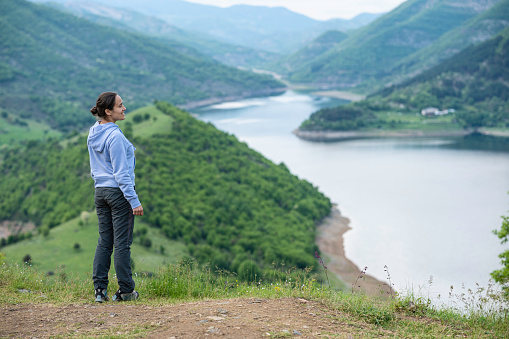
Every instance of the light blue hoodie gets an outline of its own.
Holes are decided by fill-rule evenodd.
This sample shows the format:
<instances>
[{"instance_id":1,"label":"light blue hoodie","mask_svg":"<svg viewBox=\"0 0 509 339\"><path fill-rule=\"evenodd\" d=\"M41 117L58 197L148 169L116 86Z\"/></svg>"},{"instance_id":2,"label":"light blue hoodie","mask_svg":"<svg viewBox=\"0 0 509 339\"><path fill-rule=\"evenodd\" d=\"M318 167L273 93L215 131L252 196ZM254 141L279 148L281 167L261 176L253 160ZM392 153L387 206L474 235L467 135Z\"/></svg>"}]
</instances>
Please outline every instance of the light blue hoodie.
<instances>
[{"instance_id":1,"label":"light blue hoodie","mask_svg":"<svg viewBox=\"0 0 509 339\"><path fill-rule=\"evenodd\" d=\"M95 187L119 187L130 204L133 209L141 205L137 195L134 189L135 183L135 176L134 172L135 166L135 159L134 152L135 148L123 134L118 126L114 123L109 123L101 124L97 121L90 129L87 142L90 158L91 175L95 183Z\"/></svg>"}]
</instances>

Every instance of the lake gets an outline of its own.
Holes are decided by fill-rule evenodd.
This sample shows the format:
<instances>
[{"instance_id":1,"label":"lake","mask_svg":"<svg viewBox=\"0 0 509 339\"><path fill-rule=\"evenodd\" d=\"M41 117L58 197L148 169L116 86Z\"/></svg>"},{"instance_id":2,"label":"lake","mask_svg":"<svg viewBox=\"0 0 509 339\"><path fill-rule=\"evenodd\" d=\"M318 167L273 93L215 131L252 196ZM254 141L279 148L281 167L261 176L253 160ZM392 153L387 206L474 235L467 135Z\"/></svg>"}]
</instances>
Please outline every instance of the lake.
<instances>
[{"instance_id":1,"label":"lake","mask_svg":"<svg viewBox=\"0 0 509 339\"><path fill-rule=\"evenodd\" d=\"M312 183L337 204L342 214L351 220L352 229L344 235L346 256L361 268L368 267L367 273L384 282L387 277L384 266L388 266L393 287L399 291L412 291L426 296L446 298L452 284L455 295L463 292L462 287L476 289L476 283L487 286L490 272L500 267L498 256L505 248L491 231L500 228L502 215L509 215L509 153L455 147L457 139L440 138L404 139L366 139L324 143L304 141L290 133L315 110L344 103L336 99L320 98L308 94L289 91L280 96L250 99L191 110L199 119L212 123L218 128L234 135L275 163L284 162L293 174Z\"/></svg>"}]
</instances>

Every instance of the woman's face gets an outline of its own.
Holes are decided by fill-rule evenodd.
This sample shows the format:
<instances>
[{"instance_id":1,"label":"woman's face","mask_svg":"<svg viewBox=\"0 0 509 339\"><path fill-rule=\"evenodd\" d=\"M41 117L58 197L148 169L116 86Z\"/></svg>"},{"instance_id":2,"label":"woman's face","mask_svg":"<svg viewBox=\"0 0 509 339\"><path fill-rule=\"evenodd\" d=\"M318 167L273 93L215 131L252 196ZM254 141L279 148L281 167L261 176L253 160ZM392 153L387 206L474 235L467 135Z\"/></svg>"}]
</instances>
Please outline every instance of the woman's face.
<instances>
[{"instance_id":1,"label":"woman's face","mask_svg":"<svg viewBox=\"0 0 509 339\"><path fill-rule=\"evenodd\" d=\"M126 108L123 104L122 98L118 95L117 95L115 99L115 103L112 109L111 110L107 109L105 111L106 115L104 119L105 120L109 122L114 122L114 123L119 120L124 120L125 118L125 112Z\"/></svg>"}]
</instances>

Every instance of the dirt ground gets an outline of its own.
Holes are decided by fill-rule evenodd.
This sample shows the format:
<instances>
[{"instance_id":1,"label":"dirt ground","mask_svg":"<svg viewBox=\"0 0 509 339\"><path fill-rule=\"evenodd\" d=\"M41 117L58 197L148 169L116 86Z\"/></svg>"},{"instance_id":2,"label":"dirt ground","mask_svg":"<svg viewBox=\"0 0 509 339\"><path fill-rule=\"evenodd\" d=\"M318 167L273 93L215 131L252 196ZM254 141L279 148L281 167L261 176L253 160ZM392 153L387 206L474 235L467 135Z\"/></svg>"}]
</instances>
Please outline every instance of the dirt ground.
<instances>
[{"instance_id":1,"label":"dirt ground","mask_svg":"<svg viewBox=\"0 0 509 339\"><path fill-rule=\"evenodd\" d=\"M369 333L376 336L390 333L380 333L369 325L358 321L336 310L329 309L321 303L297 298L284 298L280 299L244 299L210 300L163 306L149 306L140 304L140 302L130 303L76 304L61 306L46 304L23 304L0 307L0 338L42 338L58 336L84 336L88 337L103 336L124 336L131 335L149 338L207 338L212 337L235 338L284 338L288 337L309 338L331 337L336 338L359 338Z\"/></svg>"},{"instance_id":2,"label":"dirt ground","mask_svg":"<svg viewBox=\"0 0 509 339\"><path fill-rule=\"evenodd\" d=\"M161 306L142 305L143 301L133 303L75 304L60 306L49 304L21 304L0 307L0 338L90 337L109 336L122 337L126 336L152 338L207 338L212 337L235 338L357 338L377 336L393 335L355 319L334 309L329 309L321 303L297 298L285 298L281 299L244 299L212 300ZM343 242L343 234L350 229L349 220L344 218L335 207L331 214L318 228L317 242L330 272L337 275L349 286L356 281L360 273L359 268L345 256ZM362 282L364 294L380 294L383 283L366 274Z\"/></svg>"}]
</instances>

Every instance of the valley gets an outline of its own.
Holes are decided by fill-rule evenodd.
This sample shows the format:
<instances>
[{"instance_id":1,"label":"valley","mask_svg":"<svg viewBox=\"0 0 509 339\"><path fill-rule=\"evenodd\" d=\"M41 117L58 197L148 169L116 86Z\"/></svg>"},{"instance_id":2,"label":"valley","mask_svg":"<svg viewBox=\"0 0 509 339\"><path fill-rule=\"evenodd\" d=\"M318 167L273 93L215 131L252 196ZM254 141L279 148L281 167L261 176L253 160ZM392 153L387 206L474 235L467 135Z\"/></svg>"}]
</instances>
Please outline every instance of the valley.
<instances>
[{"instance_id":1,"label":"valley","mask_svg":"<svg viewBox=\"0 0 509 339\"><path fill-rule=\"evenodd\" d=\"M503 237L493 235L507 211L509 111L509 0L472 1L460 4L453 0L407 0L386 13L363 13L349 19L316 20L285 8L242 4L221 7L178 0L47 1L3 0L0 5L0 186L0 312L7 316L0 323L0 336L101 335L167 336L246 335L277 338L300 334L311 337L335 335L423 337L427 332L419 322L432 326L433 335L489 336L494 333L503 338L508 318L499 316L506 305L507 280L487 281L504 267ZM89 110L100 92L115 89L127 105L127 116L117 125L136 148L136 187L147 213L136 221L131 264L145 301L129 306L89 305L91 266L97 239L94 193L86 144L87 130L95 121ZM490 293L494 312L454 298L477 287ZM129 329L119 329L119 315L133 322ZM227 313L216 313L222 302ZM71 318L59 316L70 310Z\"/></svg>"}]
</instances>

